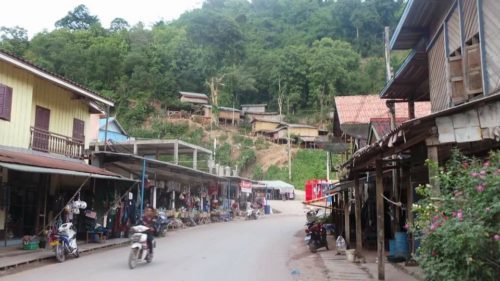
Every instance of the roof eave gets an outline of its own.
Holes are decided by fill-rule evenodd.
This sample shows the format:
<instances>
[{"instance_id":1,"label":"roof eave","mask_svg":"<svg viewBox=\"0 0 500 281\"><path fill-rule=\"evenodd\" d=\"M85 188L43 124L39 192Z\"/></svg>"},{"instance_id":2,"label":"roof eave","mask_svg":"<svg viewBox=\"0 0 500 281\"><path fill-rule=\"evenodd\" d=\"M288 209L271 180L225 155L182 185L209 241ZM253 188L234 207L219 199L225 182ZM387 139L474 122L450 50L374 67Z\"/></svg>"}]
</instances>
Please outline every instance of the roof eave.
<instances>
[{"instance_id":1,"label":"roof eave","mask_svg":"<svg viewBox=\"0 0 500 281\"><path fill-rule=\"evenodd\" d=\"M112 107L114 107L114 102L99 96L87 90L72 84L60 78L50 74L38 68L31 65L27 64L4 53L0 52L0 59L8 62L22 69L29 71L35 75L50 81L62 87L84 96Z\"/></svg>"}]
</instances>

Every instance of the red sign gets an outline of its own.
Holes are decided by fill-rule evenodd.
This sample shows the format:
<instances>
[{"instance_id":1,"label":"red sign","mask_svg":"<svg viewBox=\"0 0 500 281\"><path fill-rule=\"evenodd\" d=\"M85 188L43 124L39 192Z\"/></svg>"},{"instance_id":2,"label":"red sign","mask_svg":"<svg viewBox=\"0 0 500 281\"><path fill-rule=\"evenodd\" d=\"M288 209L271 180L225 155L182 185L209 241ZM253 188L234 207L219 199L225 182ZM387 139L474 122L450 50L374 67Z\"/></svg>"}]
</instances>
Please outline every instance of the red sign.
<instances>
[{"instance_id":1,"label":"red sign","mask_svg":"<svg viewBox=\"0 0 500 281\"><path fill-rule=\"evenodd\" d=\"M252 183L248 181L241 181L240 184L241 192L247 193L251 193L252 191Z\"/></svg>"}]
</instances>

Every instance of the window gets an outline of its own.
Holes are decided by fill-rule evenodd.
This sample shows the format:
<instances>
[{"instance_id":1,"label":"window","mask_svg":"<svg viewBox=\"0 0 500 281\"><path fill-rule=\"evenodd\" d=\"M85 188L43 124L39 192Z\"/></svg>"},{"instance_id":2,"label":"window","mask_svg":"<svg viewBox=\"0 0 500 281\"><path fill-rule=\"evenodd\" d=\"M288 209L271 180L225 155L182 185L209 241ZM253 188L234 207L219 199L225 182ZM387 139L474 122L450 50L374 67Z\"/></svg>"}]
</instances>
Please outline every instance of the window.
<instances>
[{"instance_id":1,"label":"window","mask_svg":"<svg viewBox=\"0 0 500 281\"><path fill-rule=\"evenodd\" d=\"M85 125L84 121L74 118L73 127L73 138L77 141L84 143L85 141L85 135L84 133L85 129Z\"/></svg>"},{"instance_id":2,"label":"window","mask_svg":"<svg viewBox=\"0 0 500 281\"><path fill-rule=\"evenodd\" d=\"M12 88L9 87L2 84L0 84L0 119L7 120L5 121L10 121L11 117L12 94Z\"/></svg>"}]
</instances>

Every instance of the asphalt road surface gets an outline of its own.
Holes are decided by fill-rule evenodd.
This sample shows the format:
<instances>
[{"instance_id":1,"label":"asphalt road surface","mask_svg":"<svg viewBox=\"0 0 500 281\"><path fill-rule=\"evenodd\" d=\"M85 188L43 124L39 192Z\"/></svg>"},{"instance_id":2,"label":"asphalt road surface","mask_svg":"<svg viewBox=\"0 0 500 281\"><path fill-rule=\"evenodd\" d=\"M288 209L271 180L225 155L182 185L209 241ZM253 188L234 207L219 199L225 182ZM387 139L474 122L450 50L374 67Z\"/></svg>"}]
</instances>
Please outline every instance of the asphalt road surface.
<instances>
[{"instance_id":1,"label":"asphalt road surface","mask_svg":"<svg viewBox=\"0 0 500 281\"><path fill-rule=\"evenodd\" d=\"M105 250L77 258L68 258L65 263L55 263L3 277L4 281L19 280L54 281L58 280L71 281L107 280L111 281L144 280L152 281L156 280L195 281L254 280L265 281L296 280L289 266L291 245L297 242L297 237L293 236L302 229L305 219L302 213L273 215L253 221L236 221L228 223L219 223L204 225L168 233L167 237L158 239L153 262L149 264L139 264L135 269L130 270L127 263L130 249L126 247Z\"/></svg>"}]
</instances>

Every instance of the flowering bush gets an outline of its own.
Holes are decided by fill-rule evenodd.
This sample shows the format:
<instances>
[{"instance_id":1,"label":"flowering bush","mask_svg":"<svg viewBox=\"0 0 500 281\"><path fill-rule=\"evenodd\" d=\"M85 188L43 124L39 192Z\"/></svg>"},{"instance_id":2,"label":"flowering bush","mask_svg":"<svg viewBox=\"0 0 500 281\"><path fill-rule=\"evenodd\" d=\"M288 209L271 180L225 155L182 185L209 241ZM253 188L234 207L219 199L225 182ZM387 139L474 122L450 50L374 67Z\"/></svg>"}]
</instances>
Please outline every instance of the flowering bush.
<instances>
[{"instance_id":1,"label":"flowering bush","mask_svg":"<svg viewBox=\"0 0 500 281\"><path fill-rule=\"evenodd\" d=\"M437 178L440 192L436 192L431 185L417 187L417 192L421 198L414 206L416 217L414 224L411 229L420 240L421 244L416 258L425 272L429 280L498 280L500 273L500 152L491 153L489 159L485 161L467 158L454 149L451 159L444 168L440 168ZM428 163L432 169L439 169L435 163Z\"/></svg>"}]
</instances>

